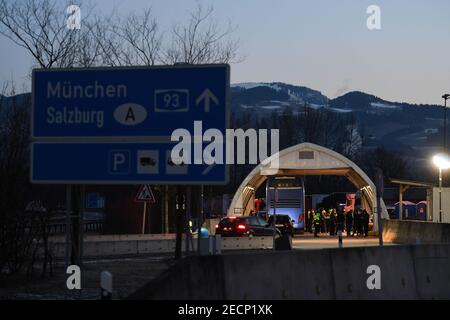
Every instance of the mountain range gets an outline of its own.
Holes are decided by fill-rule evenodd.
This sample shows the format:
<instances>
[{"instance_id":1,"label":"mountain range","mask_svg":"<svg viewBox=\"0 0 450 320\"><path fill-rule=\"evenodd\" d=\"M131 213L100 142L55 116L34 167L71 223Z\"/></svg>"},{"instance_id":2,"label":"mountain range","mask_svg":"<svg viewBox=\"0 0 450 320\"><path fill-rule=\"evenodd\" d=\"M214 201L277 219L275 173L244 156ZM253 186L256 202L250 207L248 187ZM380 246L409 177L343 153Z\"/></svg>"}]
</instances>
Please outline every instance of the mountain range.
<instances>
[{"instance_id":1,"label":"mountain range","mask_svg":"<svg viewBox=\"0 0 450 320\"><path fill-rule=\"evenodd\" d=\"M444 110L442 106L413 104L388 101L373 95L358 91L352 91L333 99L327 97L319 91L306 87L277 82L270 83L255 82L237 83L231 86L232 98L232 113L238 117L246 112L259 117L269 117L275 112L282 112L288 107L294 112L302 112L307 108L342 114L350 114L355 117L366 148L384 147L416 160L428 161L429 156L441 148L443 138L442 133ZM8 107L14 100L20 104L30 99L30 93L8 97L0 96L0 108Z\"/></svg>"},{"instance_id":2,"label":"mountain range","mask_svg":"<svg viewBox=\"0 0 450 320\"><path fill-rule=\"evenodd\" d=\"M237 83L232 85L232 109L235 114L240 114L247 111L262 117L269 116L274 112L281 112L287 108L291 109L295 112L302 112L306 108L344 114L350 114L355 117L366 148L382 147L400 153L404 156L416 160L429 162L429 156L441 148L443 139L442 133L444 110L443 106L433 105L414 104L388 101L373 95L358 91L352 91L333 99L329 99L319 91L305 87L276 82L272 83L253 82L255 83Z\"/></svg>"}]
</instances>

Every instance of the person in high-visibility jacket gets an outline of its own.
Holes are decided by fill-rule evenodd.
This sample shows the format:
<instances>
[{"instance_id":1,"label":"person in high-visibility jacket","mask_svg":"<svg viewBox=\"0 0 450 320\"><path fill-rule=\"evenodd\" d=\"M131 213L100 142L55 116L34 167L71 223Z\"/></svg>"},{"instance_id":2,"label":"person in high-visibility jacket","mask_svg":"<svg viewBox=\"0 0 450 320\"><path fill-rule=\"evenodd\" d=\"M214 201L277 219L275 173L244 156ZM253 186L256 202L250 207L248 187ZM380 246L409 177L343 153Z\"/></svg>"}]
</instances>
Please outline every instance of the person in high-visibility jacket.
<instances>
[{"instance_id":1,"label":"person in high-visibility jacket","mask_svg":"<svg viewBox=\"0 0 450 320\"><path fill-rule=\"evenodd\" d=\"M318 234L320 231L322 221L321 213L319 212L315 212L314 215L314 237L318 237Z\"/></svg>"},{"instance_id":2,"label":"person in high-visibility jacket","mask_svg":"<svg viewBox=\"0 0 450 320\"><path fill-rule=\"evenodd\" d=\"M313 211L309 210L308 210L307 214L306 227L306 231L308 232L312 232L312 228L314 216L314 209L311 210Z\"/></svg>"}]
</instances>

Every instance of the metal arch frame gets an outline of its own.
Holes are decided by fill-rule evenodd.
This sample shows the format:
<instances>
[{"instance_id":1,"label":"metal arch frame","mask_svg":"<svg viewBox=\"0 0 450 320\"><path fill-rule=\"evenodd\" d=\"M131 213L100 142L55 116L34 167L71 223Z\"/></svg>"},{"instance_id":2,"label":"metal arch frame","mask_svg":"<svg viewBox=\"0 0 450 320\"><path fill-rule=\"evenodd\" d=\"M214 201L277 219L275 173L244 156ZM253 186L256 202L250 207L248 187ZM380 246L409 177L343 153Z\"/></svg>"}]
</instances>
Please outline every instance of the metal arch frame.
<instances>
[{"instance_id":1,"label":"metal arch frame","mask_svg":"<svg viewBox=\"0 0 450 320\"><path fill-rule=\"evenodd\" d=\"M362 191L362 200L367 203L369 211L374 214L374 224L377 225L377 219L375 219L377 212L377 202L375 185L369 177L352 161L340 154L330 149L311 143L302 143L283 150L271 156L263 161L251 171L249 175L245 178L237 190L228 209L227 215L245 215L251 199L255 190L265 182L268 176L279 175L335 175L344 176L353 184ZM292 163L292 160L286 159L292 154L300 151L314 151L315 157L309 161L317 161L316 154L322 154L327 156L334 161L322 167L312 168L302 168L301 164ZM380 203L382 211L382 218L389 219L384 201L381 199ZM278 160L278 167L272 168L271 164ZM290 162L288 166L286 162Z\"/></svg>"}]
</instances>

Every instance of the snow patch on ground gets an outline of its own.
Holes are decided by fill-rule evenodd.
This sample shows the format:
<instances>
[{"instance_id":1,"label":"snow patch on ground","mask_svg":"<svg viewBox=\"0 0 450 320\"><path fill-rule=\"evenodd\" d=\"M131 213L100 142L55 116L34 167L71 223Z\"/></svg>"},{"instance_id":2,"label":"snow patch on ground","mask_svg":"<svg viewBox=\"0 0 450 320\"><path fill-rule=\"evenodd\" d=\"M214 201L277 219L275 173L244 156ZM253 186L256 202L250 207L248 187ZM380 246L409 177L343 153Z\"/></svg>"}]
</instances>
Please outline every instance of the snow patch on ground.
<instances>
[{"instance_id":1,"label":"snow patch on ground","mask_svg":"<svg viewBox=\"0 0 450 320\"><path fill-rule=\"evenodd\" d=\"M327 109L334 112L343 113L348 113L353 111L349 109L333 108L330 107L328 108Z\"/></svg>"},{"instance_id":2,"label":"snow patch on ground","mask_svg":"<svg viewBox=\"0 0 450 320\"><path fill-rule=\"evenodd\" d=\"M371 106L377 108L394 109L401 109L401 107L396 105L391 105L378 102L373 102L372 101Z\"/></svg>"},{"instance_id":3,"label":"snow patch on ground","mask_svg":"<svg viewBox=\"0 0 450 320\"><path fill-rule=\"evenodd\" d=\"M324 107L324 105L312 104L308 104L309 107L316 110Z\"/></svg>"},{"instance_id":4,"label":"snow patch on ground","mask_svg":"<svg viewBox=\"0 0 450 320\"><path fill-rule=\"evenodd\" d=\"M267 105L263 106L259 106L260 108L268 110L274 110L281 109L281 106L277 105Z\"/></svg>"},{"instance_id":5,"label":"snow patch on ground","mask_svg":"<svg viewBox=\"0 0 450 320\"><path fill-rule=\"evenodd\" d=\"M271 104L272 103L278 104L284 106L288 106L291 104L288 102L284 101L270 100Z\"/></svg>"},{"instance_id":6,"label":"snow patch on ground","mask_svg":"<svg viewBox=\"0 0 450 320\"><path fill-rule=\"evenodd\" d=\"M240 87L246 89L250 89L261 86L266 86L262 83L253 82L249 82L247 83L240 83L232 84L231 87Z\"/></svg>"},{"instance_id":7,"label":"snow patch on ground","mask_svg":"<svg viewBox=\"0 0 450 320\"><path fill-rule=\"evenodd\" d=\"M232 84L231 87L240 87L246 89L246 90L262 86L271 88L277 91L281 91L283 89L277 84L266 83L258 82L246 82L244 83L240 83Z\"/></svg>"}]
</instances>

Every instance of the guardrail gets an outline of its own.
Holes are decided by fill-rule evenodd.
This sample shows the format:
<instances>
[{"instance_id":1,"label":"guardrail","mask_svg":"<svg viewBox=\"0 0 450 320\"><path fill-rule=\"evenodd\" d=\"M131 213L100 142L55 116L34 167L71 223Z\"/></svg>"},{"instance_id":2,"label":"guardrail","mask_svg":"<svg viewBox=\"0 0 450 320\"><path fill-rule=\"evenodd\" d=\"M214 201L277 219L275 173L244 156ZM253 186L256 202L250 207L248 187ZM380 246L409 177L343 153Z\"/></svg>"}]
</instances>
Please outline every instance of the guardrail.
<instances>
[{"instance_id":1,"label":"guardrail","mask_svg":"<svg viewBox=\"0 0 450 320\"><path fill-rule=\"evenodd\" d=\"M83 232L88 233L101 233L103 229L103 222L99 221L85 221L83 224ZM46 226L47 228L47 232L51 235L64 234L66 231L66 223L50 223Z\"/></svg>"}]
</instances>

